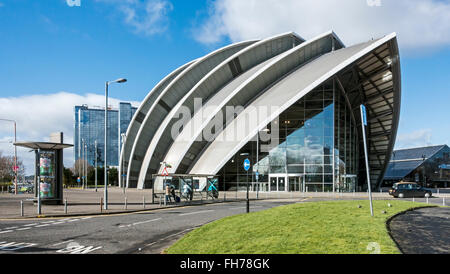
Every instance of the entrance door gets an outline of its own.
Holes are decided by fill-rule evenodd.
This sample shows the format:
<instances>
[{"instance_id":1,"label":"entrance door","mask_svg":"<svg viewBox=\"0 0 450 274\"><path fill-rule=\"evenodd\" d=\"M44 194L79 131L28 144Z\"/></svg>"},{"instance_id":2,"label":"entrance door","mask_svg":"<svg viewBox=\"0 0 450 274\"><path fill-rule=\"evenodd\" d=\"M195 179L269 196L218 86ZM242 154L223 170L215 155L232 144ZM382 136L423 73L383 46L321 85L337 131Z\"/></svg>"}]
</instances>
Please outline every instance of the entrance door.
<instances>
[{"instance_id":1,"label":"entrance door","mask_svg":"<svg viewBox=\"0 0 450 274\"><path fill-rule=\"evenodd\" d=\"M270 177L270 192L274 192L278 191L277 186L277 177Z\"/></svg>"},{"instance_id":2,"label":"entrance door","mask_svg":"<svg viewBox=\"0 0 450 274\"><path fill-rule=\"evenodd\" d=\"M286 190L286 181L285 177L278 177L278 191L281 192L285 192Z\"/></svg>"},{"instance_id":3,"label":"entrance door","mask_svg":"<svg viewBox=\"0 0 450 274\"><path fill-rule=\"evenodd\" d=\"M303 183L303 176L295 176L293 177L289 177L289 192L300 192L302 191Z\"/></svg>"},{"instance_id":4,"label":"entrance door","mask_svg":"<svg viewBox=\"0 0 450 274\"><path fill-rule=\"evenodd\" d=\"M287 190L286 177L284 176L275 176L277 175L269 177L270 185L270 191L273 192L286 192Z\"/></svg>"}]
</instances>

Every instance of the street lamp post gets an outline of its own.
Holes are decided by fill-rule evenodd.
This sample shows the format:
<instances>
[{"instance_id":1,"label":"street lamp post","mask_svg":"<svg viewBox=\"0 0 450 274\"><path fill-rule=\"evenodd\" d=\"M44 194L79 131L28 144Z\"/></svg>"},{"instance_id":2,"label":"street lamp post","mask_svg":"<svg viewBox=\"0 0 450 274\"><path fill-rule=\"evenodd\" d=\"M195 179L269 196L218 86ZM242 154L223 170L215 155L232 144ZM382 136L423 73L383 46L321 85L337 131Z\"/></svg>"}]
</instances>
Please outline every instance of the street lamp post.
<instances>
[{"instance_id":1,"label":"street lamp post","mask_svg":"<svg viewBox=\"0 0 450 274\"><path fill-rule=\"evenodd\" d=\"M87 176L88 164L87 147L87 143L85 143L84 152L84 169L85 183L83 187L83 189L89 188L88 187L88 180Z\"/></svg>"},{"instance_id":2,"label":"street lamp post","mask_svg":"<svg viewBox=\"0 0 450 274\"><path fill-rule=\"evenodd\" d=\"M127 82L127 80L123 78L121 78L114 81L107 81L105 84L105 114L104 135L105 133L104 140L104 209L107 210L108 208L108 180L107 155L107 150L108 140L107 136L108 114L108 88L110 84L115 83L123 83Z\"/></svg>"},{"instance_id":3,"label":"street lamp post","mask_svg":"<svg viewBox=\"0 0 450 274\"><path fill-rule=\"evenodd\" d=\"M95 190L97 193L97 140L95 140L95 154L94 152L95 156Z\"/></svg>"},{"instance_id":4,"label":"street lamp post","mask_svg":"<svg viewBox=\"0 0 450 274\"><path fill-rule=\"evenodd\" d=\"M260 187L259 182L259 146L260 132L258 129L257 138L256 156L257 171L256 172L258 173L256 177L256 182L257 188L256 199L260 198L259 197L259 191ZM270 132L270 130L266 128L267 129L265 129L261 131L266 133Z\"/></svg>"},{"instance_id":5,"label":"street lamp post","mask_svg":"<svg viewBox=\"0 0 450 274\"><path fill-rule=\"evenodd\" d=\"M125 194L126 189L124 181L126 175L125 174L125 167L124 163L125 157L123 157L122 162L122 173L124 174L119 174L120 178L121 176L120 181L122 182L123 192ZM121 134L122 140L122 152L120 153L123 153L123 147L125 143L126 139L126 134L124 133ZM120 157L119 158L120 160Z\"/></svg>"},{"instance_id":6,"label":"street lamp post","mask_svg":"<svg viewBox=\"0 0 450 274\"><path fill-rule=\"evenodd\" d=\"M82 184L81 186L83 189L84 185L84 139L82 139L81 142L82 142L80 159L79 171L79 175L80 173Z\"/></svg>"},{"instance_id":7,"label":"street lamp post","mask_svg":"<svg viewBox=\"0 0 450 274\"><path fill-rule=\"evenodd\" d=\"M17 148L18 147L14 146L14 163L15 181L15 195L17 195L17 183L18 175L17 158ZM16 136L17 136L16 131L16 121L14 120L4 119L0 119L2 121L10 122L14 123L14 143L18 142L17 141Z\"/></svg>"}]
</instances>

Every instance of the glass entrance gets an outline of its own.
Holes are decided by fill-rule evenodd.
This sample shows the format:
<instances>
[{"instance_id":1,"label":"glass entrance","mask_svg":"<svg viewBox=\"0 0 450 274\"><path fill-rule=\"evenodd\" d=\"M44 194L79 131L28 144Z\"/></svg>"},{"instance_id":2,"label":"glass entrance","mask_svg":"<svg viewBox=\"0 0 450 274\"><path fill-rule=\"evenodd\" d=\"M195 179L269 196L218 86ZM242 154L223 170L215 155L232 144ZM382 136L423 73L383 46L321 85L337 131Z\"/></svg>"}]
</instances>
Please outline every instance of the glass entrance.
<instances>
[{"instance_id":1,"label":"glass entrance","mask_svg":"<svg viewBox=\"0 0 450 274\"><path fill-rule=\"evenodd\" d=\"M289 177L289 192L304 192L303 187L303 176L296 176L292 177Z\"/></svg>"},{"instance_id":2,"label":"glass entrance","mask_svg":"<svg viewBox=\"0 0 450 274\"><path fill-rule=\"evenodd\" d=\"M275 177L270 177L270 191L273 192L283 192L287 191L286 181L286 177L274 176Z\"/></svg>"}]
</instances>

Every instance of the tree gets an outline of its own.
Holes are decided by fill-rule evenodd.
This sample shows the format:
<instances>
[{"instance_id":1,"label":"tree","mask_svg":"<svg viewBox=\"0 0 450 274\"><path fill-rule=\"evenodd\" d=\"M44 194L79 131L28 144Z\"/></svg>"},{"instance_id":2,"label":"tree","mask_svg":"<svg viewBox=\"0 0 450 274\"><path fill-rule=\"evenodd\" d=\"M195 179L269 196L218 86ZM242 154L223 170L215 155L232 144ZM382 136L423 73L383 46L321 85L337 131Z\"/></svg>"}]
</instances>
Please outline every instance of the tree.
<instances>
[{"instance_id":1,"label":"tree","mask_svg":"<svg viewBox=\"0 0 450 274\"><path fill-rule=\"evenodd\" d=\"M114 186L118 186L118 170L115 168L109 168L109 172L108 176L109 182L108 180L109 184L110 184Z\"/></svg>"},{"instance_id":2,"label":"tree","mask_svg":"<svg viewBox=\"0 0 450 274\"><path fill-rule=\"evenodd\" d=\"M74 175L71 169L65 168L63 170L63 185L68 186L74 186L76 183L76 179L75 181Z\"/></svg>"},{"instance_id":3,"label":"tree","mask_svg":"<svg viewBox=\"0 0 450 274\"><path fill-rule=\"evenodd\" d=\"M14 156L3 156L1 150L0 153L0 181L5 182L10 182L14 180L16 173L15 175L14 166L15 162L14 160ZM22 161L17 160L16 165L17 163L18 169L18 178L23 177L24 175L25 169L23 164Z\"/></svg>"}]
</instances>

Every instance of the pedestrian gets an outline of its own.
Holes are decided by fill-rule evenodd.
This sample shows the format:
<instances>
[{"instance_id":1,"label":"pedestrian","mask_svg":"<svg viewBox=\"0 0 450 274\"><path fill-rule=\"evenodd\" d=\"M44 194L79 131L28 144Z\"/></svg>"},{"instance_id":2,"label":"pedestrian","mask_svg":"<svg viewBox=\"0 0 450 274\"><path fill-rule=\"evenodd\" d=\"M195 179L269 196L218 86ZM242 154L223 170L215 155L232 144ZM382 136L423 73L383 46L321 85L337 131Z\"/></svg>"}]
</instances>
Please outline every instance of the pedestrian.
<instances>
[{"instance_id":1,"label":"pedestrian","mask_svg":"<svg viewBox=\"0 0 450 274\"><path fill-rule=\"evenodd\" d=\"M170 188L168 184L166 184L165 192L165 196L166 202L171 202L170 193L171 195L170 191Z\"/></svg>"},{"instance_id":2,"label":"pedestrian","mask_svg":"<svg viewBox=\"0 0 450 274\"><path fill-rule=\"evenodd\" d=\"M171 186L171 194L173 198L175 203L177 203L177 198L176 200L177 197L175 191L175 187L173 186Z\"/></svg>"}]
</instances>

